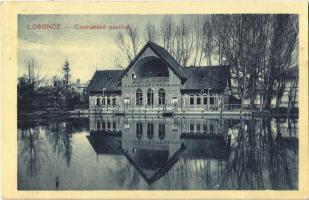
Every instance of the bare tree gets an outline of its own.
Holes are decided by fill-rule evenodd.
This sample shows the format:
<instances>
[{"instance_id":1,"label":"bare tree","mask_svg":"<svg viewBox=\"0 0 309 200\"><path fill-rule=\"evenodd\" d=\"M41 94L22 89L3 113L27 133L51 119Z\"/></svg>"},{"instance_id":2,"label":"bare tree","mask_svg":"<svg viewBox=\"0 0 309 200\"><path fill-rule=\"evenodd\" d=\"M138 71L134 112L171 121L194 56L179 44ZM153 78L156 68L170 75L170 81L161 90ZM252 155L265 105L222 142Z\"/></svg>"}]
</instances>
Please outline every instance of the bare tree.
<instances>
[{"instance_id":1,"label":"bare tree","mask_svg":"<svg viewBox=\"0 0 309 200\"><path fill-rule=\"evenodd\" d=\"M193 58L192 65L194 66L201 65L201 61L203 56L203 50L202 52L203 43L202 26L202 22L204 18L199 16L198 15L195 19L194 17L193 30L194 37L193 50Z\"/></svg>"},{"instance_id":2,"label":"bare tree","mask_svg":"<svg viewBox=\"0 0 309 200\"><path fill-rule=\"evenodd\" d=\"M193 36L194 36L191 30L192 30L189 23L183 18L180 22L176 27L175 32L175 45L173 51L172 49L172 54L173 54L175 58L181 66L186 66L191 57L193 50Z\"/></svg>"},{"instance_id":3,"label":"bare tree","mask_svg":"<svg viewBox=\"0 0 309 200\"><path fill-rule=\"evenodd\" d=\"M26 62L26 72L23 77L23 79L25 82L25 83L32 92L40 86L45 83L46 79L46 76L42 76L39 68L38 67L36 59L33 57L29 57L27 61Z\"/></svg>"},{"instance_id":4,"label":"bare tree","mask_svg":"<svg viewBox=\"0 0 309 200\"><path fill-rule=\"evenodd\" d=\"M231 67L232 79L237 92L236 94L242 102L245 99L249 99L253 107L259 91L261 95L261 109L269 110L271 107L271 100L275 97L277 102L277 106L279 105L284 91L288 69L292 66L293 53L297 44L297 36L298 32L297 21L293 15L213 15L212 20L215 36L215 42L219 49L219 62L222 64L229 64Z\"/></svg>"},{"instance_id":5,"label":"bare tree","mask_svg":"<svg viewBox=\"0 0 309 200\"><path fill-rule=\"evenodd\" d=\"M130 62L131 62L137 54L140 47L140 39L139 34L137 28L131 25L130 24L129 28L124 31L120 31L117 35L115 39L116 42L121 51L123 52L129 63Z\"/></svg>"},{"instance_id":6,"label":"bare tree","mask_svg":"<svg viewBox=\"0 0 309 200\"><path fill-rule=\"evenodd\" d=\"M295 108L296 101L298 89L298 78L297 75L293 81L291 81L290 86L288 90L288 102L287 113L289 114L291 113L293 108Z\"/></svg>"},{"instance_id":7,"label":"bare tree","mask_svg":"<svg viewBox=\"0 0 309 200\"><path fill-rule=\"evenodd\" d=\"M212 57L214 53L214 37L212 25L211 18L207 17L204 17L203 21L202 34L202 50L207 60L207 65L212 65Z\"/></svg>"},{"instance_id":8,"label":"bare tree","mask_svg":"<svg viewBox=\"0 0 309 200\"><path fill-rule=\"evenodd\" d=\"M160 32L162 39L163 46L167 51L172 52L174 44L174 37L175 27L175 23L172 17L170 16L164 16L162 19L161 23Z\"/></svg>"},{"instance_id":9,"label":"bare tree","mask_svg":"<svg viewBox=\"0 0 309 200\"><path fill-rule=\"evenodd\" d=\"M156 30L155 25L149 22L148 22L145 28L145 40L146 42L149 41L155 42L157 39Z\"/></svg>"},{"instance_id":10,"label":"bare tree","mask_svg":"<svg viewBox=\"0 0 309 200\"><path fill-rule=\"evenodd\" d=\"M271 37L271 42L269 58L269 64L266 69L265 84L265 92L263 96L264 105L263 109L270 109L271 105L271 101L274 96L276 100L276 105L277 109L280 106L282 97L286 86L286 82L288 73L290 68L295 64L296 59L294 59L294 55L298 55L297 51L298 37L298 23L297 16L293 15L274 15L272 20L273 24L273 29Z\"/></svg>"},{"instance_id":11,"label":"bare tree","mask_svg":"<svg viewBox=\"0 0 309 200\"><path fill-rule=\"evenodd\" d=\"M115 57L113 62L115 67L119 69L125 69L126 65L126 63L123 57L118 55L116 56Z\"/></svg>"},{"instance_id":12,"label":"bare tree","mask_svg":"<svg viewBox=\"0 0 309 200\"><path fill-rule=\"evenodd\" d=\"M245 87L245 82L247 70L245 64L244 66L241 59L245 54L245 47L244 49L245 42L244 40L246 27L245 26L242 15L212 15L212 22L214 26L215 34L217 35L216 39L216 43L219 47L219 57L225 57L227 62L231 67L231 73L233 81L237 91L237 95L241 102L245 97L246 88ZM220 64L222 62L220 58L219 60Z\"/></svg>"}]
</instances>

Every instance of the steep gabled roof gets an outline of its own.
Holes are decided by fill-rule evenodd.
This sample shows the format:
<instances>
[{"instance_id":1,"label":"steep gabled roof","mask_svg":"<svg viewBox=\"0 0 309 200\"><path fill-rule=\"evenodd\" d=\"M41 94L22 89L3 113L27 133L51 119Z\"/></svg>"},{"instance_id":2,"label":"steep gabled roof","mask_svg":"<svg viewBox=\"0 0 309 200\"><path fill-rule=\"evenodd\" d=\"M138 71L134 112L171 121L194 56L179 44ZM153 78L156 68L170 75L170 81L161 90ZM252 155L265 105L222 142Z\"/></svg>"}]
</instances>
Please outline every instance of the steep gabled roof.
<instances>
[{"instance_id":1,"label":"steep gabled roof","mask_svg":"<svg viewBox=\"0 0 309 200\"><path fill-rule=\"evenodd\" d=\"M88 86L87 90L93 92L101 92L103 88L106 88L107 93L108 92L112 92L119 91L121 90L119 86L120 81L120 77L124 70L106 70L102 71L96 71L91 80Z\"/></svg>"},{"instance_id":2,"label":"steep gabled roof","mask_svg":"<svg viewBox=\"0 0 309 200\"><path fill-rule=\"evenodd\" d=\"M121 77L123 77L131 67L133 67L136 62L137 62L139 58L142 54L148 47L152 49L170 68L179 78L183 81L187 80L187 77L182 68L176 60L171 56L169 52L162 47L150 41L146 43L146 44L140 51L137 55L128 66L124 71Z\"/></svg>"},{"instance_id":3,"label":"steep gabled roof","mask_svg":"<svg viewBox=\"0 0 309 200\"><path fill-rule=\"evenodd\" d=\"M229 66L223 65L225 66L216 66L194 67L187 67L183 68L183 70L189 79L182 85L181 89L184 90L193 90L208 89L206 88L213 89L217 89L221 90L225 88L227 84L230 79L230 70Z\"/></svg>"}]
</instances>

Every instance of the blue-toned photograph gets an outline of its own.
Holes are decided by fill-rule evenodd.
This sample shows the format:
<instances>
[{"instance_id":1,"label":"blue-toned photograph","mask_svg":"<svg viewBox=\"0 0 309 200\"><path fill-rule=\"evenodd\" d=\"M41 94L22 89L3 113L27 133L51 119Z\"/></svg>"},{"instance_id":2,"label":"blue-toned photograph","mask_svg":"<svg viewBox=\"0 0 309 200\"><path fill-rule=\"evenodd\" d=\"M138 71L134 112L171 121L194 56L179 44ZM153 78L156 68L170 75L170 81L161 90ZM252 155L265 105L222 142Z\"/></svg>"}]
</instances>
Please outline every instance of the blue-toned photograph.
<instances>
[{"instance_id":1,"label":"blue-toned photograph","mask_svg":"<svg viewBox=\"0 0 309 200\"><path fill-rule=\"evenodd\" d=\"M298 118L299 65L298 14L232 14L184 15L135 15L18 15L18 67L17 96L18 100L17 145L18 150L17 190L298 190L299 162Z\"/></svg>"}]
</instances>

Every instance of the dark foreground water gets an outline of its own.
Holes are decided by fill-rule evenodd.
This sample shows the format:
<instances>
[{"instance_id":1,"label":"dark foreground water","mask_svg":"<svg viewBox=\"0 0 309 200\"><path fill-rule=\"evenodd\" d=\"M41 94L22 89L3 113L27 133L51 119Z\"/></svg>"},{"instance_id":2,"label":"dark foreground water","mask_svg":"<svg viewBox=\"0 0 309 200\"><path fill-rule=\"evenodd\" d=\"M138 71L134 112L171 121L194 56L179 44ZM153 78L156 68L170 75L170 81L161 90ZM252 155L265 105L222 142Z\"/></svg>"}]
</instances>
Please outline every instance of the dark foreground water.
<instances>
[{"instance_id":1,"label":"dark foreground water","mask_svg":"<svg viewBox=\"0 0 309 200\"><path fill-rule=\"evenodd\" d=\"M298 125L297 120L280 119L226 119L202 117L187 117L166 118L155 116L134 116L119 117L94 115L82 118L57 118L42 120L20 120L18 124L18 190L97 190L126 189L197 190L229 190L233 189L250 190L270 189L277 190L293 190L298 188Z\"/></svg>"}]
</instances>

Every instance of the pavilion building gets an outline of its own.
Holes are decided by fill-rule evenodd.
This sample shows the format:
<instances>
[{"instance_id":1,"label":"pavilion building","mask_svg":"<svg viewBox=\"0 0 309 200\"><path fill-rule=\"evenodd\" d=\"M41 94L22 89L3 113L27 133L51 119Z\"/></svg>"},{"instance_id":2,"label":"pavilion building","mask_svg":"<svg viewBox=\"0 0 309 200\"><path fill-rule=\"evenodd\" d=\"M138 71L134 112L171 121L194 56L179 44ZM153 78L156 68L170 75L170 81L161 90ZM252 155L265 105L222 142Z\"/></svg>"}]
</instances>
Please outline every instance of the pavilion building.
<instances>
[{"instance_id":1,"label":"pavilion building","mask_svg":"<svg viewBox=\"0 0 309 200\"><path fill-rule=\"evenodd\" d=\"M90 82L88 87L89 97L89 106L90 112L122 112L147 113L176 112L181 113L198 111L203 113L209 111L218 110L222 110L226 104L235 101L235 97L229 95L229 90L231 83L230 66L215 66L183 67L171 56L169 52L162 47L152 42L147 42L126 69L122 70L110 70L96 71Z\"/></svg>"}]
</instances>

